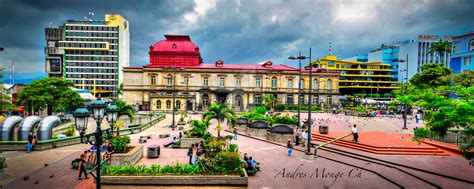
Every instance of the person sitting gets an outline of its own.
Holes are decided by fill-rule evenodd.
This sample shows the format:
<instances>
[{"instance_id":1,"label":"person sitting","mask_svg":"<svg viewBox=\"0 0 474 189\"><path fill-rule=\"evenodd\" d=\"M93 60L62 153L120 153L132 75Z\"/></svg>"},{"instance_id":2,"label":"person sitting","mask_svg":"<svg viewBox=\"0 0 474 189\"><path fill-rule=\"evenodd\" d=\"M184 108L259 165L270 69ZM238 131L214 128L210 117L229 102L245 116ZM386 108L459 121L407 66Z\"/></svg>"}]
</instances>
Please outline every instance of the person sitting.
<instances>
[{"instance_id":1,"label":"person sitting","mask_svg":"<svg viewBox=\"0 0 474 189\"><path fill-rule=\"evenodd\" d=\"M248 158L247 153L244 153L244 161L247 162Z\"/></svg>"},{"instance_id":2,"label":"person sitting","mask_svg":"<svg viewBox=\"0 0 474 189\"><path fill-rule=\"evenodd\" d=\"M108 142L105 142L101 147L100 153L101 153L102 160L104 160L106 156L106 152L108 147Z\"/></svg>"},{"instance_id":3,"label":"person sitting","mask_svg":"<svg viewBox=\"0 0 474 189\"><path fill-rule=\"evenodd\" d=\"M109 142L106 152L106 158L108 158L107 163L108 164L110 165L111 161L111 156L114 152L114 148L112 144L110 143Z\"/></svg>"},{"instance_id":4,"label":"person sitting","mask_svg":"<svg viewBox=\"0 0 474 189\"><path fill-rule=\"evenodd\" d=\"M97 157L97 147L94 145L93 144L90 148L90 154L89 159L92 158L92 162L90 163L95 164Z\"/></svg>"},{"instance_id":5,"label":"person sitting","mask_svg":"<svg viewBox=\"0 0 474 189\"><path fill-rule=\"evenodd\" d=\"M261 163L259 163L254 159L251 157L249 157L250 162L251 160L252 165L252 169L255 171L260 171L260 167L259 164Z\"/></svg>"},{"instance_id":6,"label":"person sitting","mask_svg":"<svg viewBox=\"0 0 474 189\"><path fill-rule=\"evenodd\" d=\"M176 144L181 140L175 137L173 137L173 140L169 143L164 145L165 148L166 146L166 148L171 145Z\"/></svg>"}]
</instances>

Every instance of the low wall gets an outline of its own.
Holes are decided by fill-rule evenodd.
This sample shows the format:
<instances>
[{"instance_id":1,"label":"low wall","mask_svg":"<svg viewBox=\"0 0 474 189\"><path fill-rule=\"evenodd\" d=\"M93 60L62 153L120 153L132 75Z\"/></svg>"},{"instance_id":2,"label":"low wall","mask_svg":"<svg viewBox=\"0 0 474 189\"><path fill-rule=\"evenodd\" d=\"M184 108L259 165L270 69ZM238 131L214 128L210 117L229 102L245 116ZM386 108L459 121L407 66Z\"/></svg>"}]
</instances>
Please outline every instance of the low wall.
<instances>
[{"instance_id":1,"label":"low wall","mask_svg":"<svg viewBox=\"0 0 474 189\"><path fill-rule=\"evenodd\" d=\"M257 137L265 137L267 133L267 129L263 129L249 128L247 126L246 133L247 135Z\"/></svg>"},{"instance_id":2,"label":"low wall","mask_svg":"<svg viewBox=\"0 0 474 189\"><path fill-rule=\"evenodd\" d=\"M203 138L181 138L181 144L180 148L190 148L192 144L201 143L199 142L203 141Z\"/></svg>"},{"instance_id":3,"label":"low wall","mask_svg":"<svg viewBox=\"0 0 474 189\"><path fill-rule=\"evenodd\" d=\"M127 153L116 153L112 154L111 165L110 163L111 166L118 165L125 165L123 164L131 165L135 165L143 156L143 145L137 145L135 146L134 146L132 150L131 150Z\"/></svg>"},{"instance_id":4,"label":"low wall","mask_svg":"<svg viewBox=\"0 0 474 189\"><path fill-rule=\"evenodd\" d=\"M247 131L247 126L243 125L239 125L234 128L236 128L238 132L242 132L246 133ZM228 130L233 130L231 129L230 129Z\"/></svg>"},{"instance_id":5,"label":"low wall","mask_svg":"<svg viewBox=\"0 0 474 189\"><path fill-rule=\"evenodd\" d=\"M148 185L175 186L179 185L183 186L210 186L208 185L217 186L248 186L248 176L220 175L197 175L195 176L101 176L101 184L114 185Z\"/></svg>"},{"instance_id":6,"label":"low wall","mask_svg":"<svg viewBox=\"0 0 474 189\"><path fill-rule=\"evenodd\" d=\"M272 133L268 132L266 135L266 139L274 142L281 143L286 143L290 138L293 141L295 137L291 134L284 134Z\"/></svg>"}]
</instances>

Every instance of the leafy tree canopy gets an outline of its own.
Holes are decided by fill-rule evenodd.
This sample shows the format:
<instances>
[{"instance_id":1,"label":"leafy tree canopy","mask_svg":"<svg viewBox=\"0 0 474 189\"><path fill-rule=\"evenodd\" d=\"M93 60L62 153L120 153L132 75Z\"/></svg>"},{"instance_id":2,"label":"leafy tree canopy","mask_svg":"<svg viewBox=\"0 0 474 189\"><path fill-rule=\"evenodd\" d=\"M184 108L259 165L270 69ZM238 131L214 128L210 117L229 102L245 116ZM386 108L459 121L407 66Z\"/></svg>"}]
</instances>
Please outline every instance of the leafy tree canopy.
<instances>
[{"instance_id":1,"label":"leafy tree canopy","mask_svg":"<svg viewBox=\"0 0 474 189\"><path fill-rule=\"evenodd\" d=\"M421 67L422 72L415 74L410 80L411 84L415 85L416 87L425 88L441 86L450 84L449 76L453 73L452 72L449 68L447 68L440 64L430 63L426 64Z\"/></svg>"},{"instance_id":2,"label":"leafy tree canopy","mask_svg":"<svg viewBox=\"0 0 474 189\"><path fill-rule=\"evenodd\" d=\"M73 84L71 81L67 81L61 78L46 78L42 79L36 80L26 86L19 92L17 104L24 104L31 107L35 111L47 109L49 116L54 112L63 112L67 110L75 109L84 104L84 101L77 92L69 88L73 86Z\"/></svg>"}]
</instances>

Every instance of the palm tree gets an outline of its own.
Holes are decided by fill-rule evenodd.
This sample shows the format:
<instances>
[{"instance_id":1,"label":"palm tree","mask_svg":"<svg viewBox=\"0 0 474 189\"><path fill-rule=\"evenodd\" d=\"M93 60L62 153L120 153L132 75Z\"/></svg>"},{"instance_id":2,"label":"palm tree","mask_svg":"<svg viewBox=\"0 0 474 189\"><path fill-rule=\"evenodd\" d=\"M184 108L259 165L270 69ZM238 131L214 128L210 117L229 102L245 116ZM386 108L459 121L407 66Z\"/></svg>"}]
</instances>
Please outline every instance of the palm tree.
<instances>
[{"instance_id":1,"label":"palm tree","mask_svg":"<svg viewBox=\"0 0 474 189\"><path fill-rule=\"evenodd\" d=\"M213 103L203 115L203 119L206 123L213 119L217 119L218 123L216 129L218 132L218 138L220 138L220 132L222 129L221 124L225 119L229 123L230 123L232 127L234 127L236 123L236 116L235 112L228 104L224 103Z\"/></svg>"},{"instance_id":2,"label":"palm tree","mask_svg":"<svg viewBox=\"0 0 474 189\"><path fill-rule=\"evenodd\" d=\"M134 115L136 111L134 107L134 106L125 103L127 102L121 100L117 100L116 99L115 104L118 108L118 117L125 115L130 118L130 124L133 121ZM119 128L117 128L117 135L119 135Z\"/></svg>"},{"instance_id":3,"label":"palm tree","mask_svg":"<svg viewBox=\"0 0 474 189\"><path fill-rule=\"evenodd\" d=\"M276 100L275 95L271 94L265 94L267 95L263 95L263 102L264 106L265 106L270 109L273 109L275 101Z\"/></svg>"},{"instance_id":4,"label":"palm tree","mask_svg":"<svg viewBox=\"0 0 474 189\"><path fill-rule=\"evenodd\" d=\"M443 55L445 53L450 53L451 51L451 42L447 41L444 41L440 39L438 42L433 42L431 45L430 50L429 48L429 53L438 53L438 54L440 58L441 59L441 55ZM441 61L440 59L440 63Z\"/></svg>"}]
</instances>

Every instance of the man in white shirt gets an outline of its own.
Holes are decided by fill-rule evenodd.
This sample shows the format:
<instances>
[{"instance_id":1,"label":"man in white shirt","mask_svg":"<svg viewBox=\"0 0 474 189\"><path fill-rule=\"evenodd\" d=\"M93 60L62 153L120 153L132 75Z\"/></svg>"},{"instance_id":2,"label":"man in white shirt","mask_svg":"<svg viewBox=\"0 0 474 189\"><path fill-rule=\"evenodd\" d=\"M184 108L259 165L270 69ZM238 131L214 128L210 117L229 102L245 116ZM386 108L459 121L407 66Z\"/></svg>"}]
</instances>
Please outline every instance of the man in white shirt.
<instances>
[{"instance_id":1,"label":"man in white shirt","mask_svg":"<svg viewBox=\"0 0 474 189\"><path fill-rule=\"evenodd\" d=\"M358 132L356 126L356 124L354 124L352 128L353 137L353 141L358 142Z\"/></svg>"}]
</instances>

